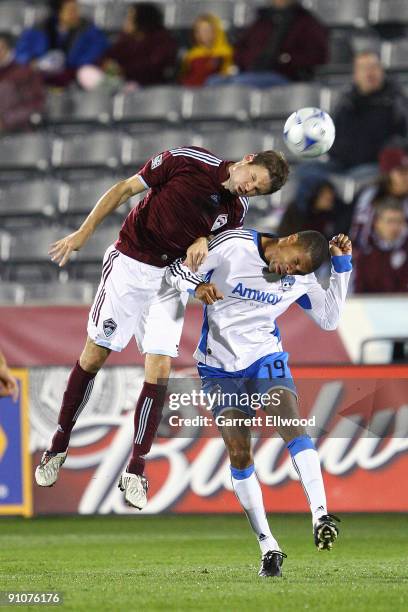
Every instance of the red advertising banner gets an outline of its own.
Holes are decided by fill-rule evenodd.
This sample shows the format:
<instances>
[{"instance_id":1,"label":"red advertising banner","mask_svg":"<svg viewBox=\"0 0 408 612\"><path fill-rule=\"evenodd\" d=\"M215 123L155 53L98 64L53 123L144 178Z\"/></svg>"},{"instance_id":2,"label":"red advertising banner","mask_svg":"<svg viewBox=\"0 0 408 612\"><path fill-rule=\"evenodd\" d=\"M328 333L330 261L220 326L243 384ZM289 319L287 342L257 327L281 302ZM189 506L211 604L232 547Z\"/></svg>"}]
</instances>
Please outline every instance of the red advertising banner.
<instances>
[{"instance_id":1,"label":"red advertising banner","mask_svg":"<svg viewBox=\"0 0 408 612\"><path fill-rule=\"evenodd\" d=\"M301 416L315 422L310 431L320 455L330 511L408 511L408 489L405 485L408 468L408 366L352 366L334 367L292 368L300 398ZM142 368L110 368L98 374L89 405L77 424L72 437L70 453L56 485L49 489L34 488L34 512L38 514L51 513L110 513L133 514L138 512L127 507L116 485L120 474L126 465L133 438L133 410L143 377ZM222 441L216 428L197 427L193 437L180 437L180 431L168 432L154 444L147 463L147 475L150 483L148 504L143 513L173 512L177 513L240 512L230 481L229 464ZM253 429L255 466L263 491L267 512L291 512L308 511L308 506L286 447L273 429ZM36 465L53 432L60 400L69 371L65 368L34 368L31 372L31 445ZM177 372L179 378L193 375L191 369Z\"/></svg>"},{"instance_id":2,"label":"red advertising banner","mask_svg":"<svg viewBox=\"0 0 408 612\"><path fill-rule=\"evenodd\" d=\"M17 367L62 365L66 366L74 364L82 350L86 336L86 327L89 307L81 306L26 306L14 307L0 307L0 335L3 351L7 356L9 363ZM283 335L285 350L291 354L291 363L309 364L330 363L350 363L351 359L338 331L327 332L321 329L295 305L279 319L279 326ZM185 367L193 364L192 356L199 340L202 323L202 305L188 304L180 347L180 356L173 361L176 367ZM109 358L109 366L130 365L142 365L144 359L137 349L135 341L131 341L126 349L120 353L113 353Z\"/></svg>"}]
</instances>

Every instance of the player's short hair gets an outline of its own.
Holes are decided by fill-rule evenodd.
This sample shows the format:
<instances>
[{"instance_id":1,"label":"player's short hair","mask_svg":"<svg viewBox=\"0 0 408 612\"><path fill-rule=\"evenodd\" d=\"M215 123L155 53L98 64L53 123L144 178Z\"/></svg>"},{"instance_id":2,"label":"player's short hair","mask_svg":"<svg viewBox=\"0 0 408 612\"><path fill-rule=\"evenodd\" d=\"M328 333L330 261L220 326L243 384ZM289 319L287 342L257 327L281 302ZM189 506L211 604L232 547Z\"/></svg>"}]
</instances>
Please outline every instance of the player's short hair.
<instances>
[{"instance_id":1,"label":"player's short hair","mask_svg":"<svg viewBox=\"0 0 408 612\"><path fill-rule=\"evenodd\" d=\"M298 240L298 244L306 250L310 254L313 271L317 270L327 259L329 250L327 240L324 235L317 231L313 230L309 230L305 231L297 232Z\"/></svg>"},{"instance_id":2,"label":"player's short hair","mask_svg":"<svg viewBox=\"0 0 408 612\"><path fill-rule=\"evenodd\" d=\"M278 151L268 150L256 154L250 164L262 166L268 170L271 182L270 188L267 193L271 194L279 190L286 183L289 173L289 165L283 153Z\"/></svg>"}]
</instances>

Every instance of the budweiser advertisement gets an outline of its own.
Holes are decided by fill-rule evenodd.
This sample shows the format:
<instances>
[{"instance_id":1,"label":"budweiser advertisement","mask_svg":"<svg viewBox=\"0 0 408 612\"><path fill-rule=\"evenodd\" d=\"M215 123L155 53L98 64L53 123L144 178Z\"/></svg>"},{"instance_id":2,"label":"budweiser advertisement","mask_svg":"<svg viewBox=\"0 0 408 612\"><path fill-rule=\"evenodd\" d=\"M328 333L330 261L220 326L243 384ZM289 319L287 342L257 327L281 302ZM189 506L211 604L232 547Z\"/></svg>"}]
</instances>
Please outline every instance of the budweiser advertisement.
<instances>
[{"instance_id":1,"label":"budweiser advertisement","mask_svg":"<svg viewBox=\"0 0 408 612\"><path fill-rule=\"evenodd\" d=\"M336 511L408 511L408 488L403 486L408 470L408 366L333 366L292 368L300 401L300 412L319 451L330 509ZM91 398L72 435L69 455L56 485L48 490L34 486L34 514L57 513L140 514L126 506L117 485L120 472L125 468L133 440L133 411L143 378L142 367L113 367L103 369L97 376ZM192 368L177 370L170 384L159 435L148 458L149 502L143 513L175 512L180 513L241 512L231 488L229 465L224 446L217 429L217 423L200 392L200 386ZM285 445L276 432L277 419L267 422L264 411L260 408L254 421L253 440L256 471L262 485L266 511L307 512L307 503ZM55 429L59 407L69 372L67 367L30 368L30 440L33 466L37 464Z\"/></svg>"}]
</instances>

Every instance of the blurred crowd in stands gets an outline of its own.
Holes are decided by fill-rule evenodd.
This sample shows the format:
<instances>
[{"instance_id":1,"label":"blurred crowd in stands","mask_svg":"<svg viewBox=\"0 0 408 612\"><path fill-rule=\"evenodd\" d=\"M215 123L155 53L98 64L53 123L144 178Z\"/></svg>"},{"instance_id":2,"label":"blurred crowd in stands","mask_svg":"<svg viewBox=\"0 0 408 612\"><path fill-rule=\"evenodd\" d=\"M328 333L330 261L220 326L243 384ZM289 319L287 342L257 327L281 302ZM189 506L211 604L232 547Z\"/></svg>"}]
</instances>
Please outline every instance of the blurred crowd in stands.
<instances>
[{"instance_id":1,"label":"blurred crowd in stands","mask_svg":"<svg viewBox=\"0 0 408 612\"><path fill-rule=\"evenodd\" d=\"M153 85L172 84L196 88L231 84L262 88L314 80L318 69L329 61L329 31L316 15L294 0L265 0L265 6L259 8L255 20L230 40L221 20L216 14L204 13L196 18L190 34L190 47L182 47L172 31L165 27L160 4L141 2L129 6L121 32L112 37L83 16L78 0L58 0L50 3L50 12L45 21L23 31L16 41L6 34L0 34L0 133L31 129L31 115L43 112L48 88L78 88L84 90L108 90L114 93ZM340 95L332 115L336 126L336 140L327 160L299 164L293 172L297 187L296 194L283 213L277 232L282 235L305 229L317 229L330 238L336 233L350 233L354 243L355 267L354 290L359 293L406 292L408 287L408 101L401 86L386 74L377 50L368 46L355 54L348 85ZM352 204L344 204L331 177L339 174L363 181L363 186Z\"/></svg>"}]
</instances>

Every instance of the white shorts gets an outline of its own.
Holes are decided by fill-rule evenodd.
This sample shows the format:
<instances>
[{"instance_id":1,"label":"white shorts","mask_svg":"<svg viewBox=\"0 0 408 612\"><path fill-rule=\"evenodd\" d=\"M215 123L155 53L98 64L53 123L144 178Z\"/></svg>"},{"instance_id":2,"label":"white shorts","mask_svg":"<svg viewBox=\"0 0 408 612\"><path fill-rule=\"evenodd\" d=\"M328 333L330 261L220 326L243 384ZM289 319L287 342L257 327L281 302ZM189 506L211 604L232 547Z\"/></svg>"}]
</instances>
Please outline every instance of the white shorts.
<instances>
[{"instance_id":1,"label":"white shorts","mask_svg":"<svg viewBox=\"0 0 408 612\"><path fill-rule=\"evenodd\" d=\"M98 345L118 352L126 347L134 335L140 352L177 357L188 293L180 293L168 285L165 280L165 269L149 265L133 259L119 252L114 246L110 246L105 253L103 261L102 278L89 314L87 330L90 338Z\"/></svg>"}]
</instances>

